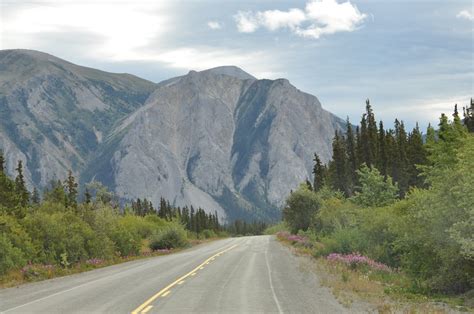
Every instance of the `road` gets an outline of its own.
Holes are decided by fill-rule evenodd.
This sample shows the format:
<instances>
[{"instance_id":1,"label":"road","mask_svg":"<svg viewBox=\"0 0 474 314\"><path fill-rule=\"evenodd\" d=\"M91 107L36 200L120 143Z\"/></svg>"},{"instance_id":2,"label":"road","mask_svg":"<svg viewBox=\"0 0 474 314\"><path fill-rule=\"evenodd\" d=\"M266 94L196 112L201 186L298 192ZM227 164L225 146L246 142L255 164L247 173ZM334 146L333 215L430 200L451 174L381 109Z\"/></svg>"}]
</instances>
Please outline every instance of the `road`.
<instances>
[{"instance_id":1,"label":"road","mask_svg":"<svg viewBox=\"0 0 474 314\"><path fill-rule=\"evenodd\" d=\"M215 241L173 254L125 263L70 276L0 290L0 312L5 313L182 313L332 313L348 312L336 300L328 290L321 287L315 274L301 266L300 259L270 236L258 236L226 239Z\"/></svg>"}]
</instances>

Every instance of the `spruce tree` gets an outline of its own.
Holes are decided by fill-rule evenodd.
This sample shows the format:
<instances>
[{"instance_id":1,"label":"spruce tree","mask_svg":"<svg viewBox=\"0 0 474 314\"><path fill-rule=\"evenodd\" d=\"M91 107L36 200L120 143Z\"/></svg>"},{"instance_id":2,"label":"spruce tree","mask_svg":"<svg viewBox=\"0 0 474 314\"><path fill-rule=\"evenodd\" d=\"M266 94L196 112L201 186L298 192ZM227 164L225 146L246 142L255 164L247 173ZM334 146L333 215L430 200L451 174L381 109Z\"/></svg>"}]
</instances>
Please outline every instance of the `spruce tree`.
<instances>
[{"instance_id":1,"label":"spruce tree","mask_svg":"<svg viewBox=\"0 0 474 314\"><path fill-rule=\"evenodd\" d=\"M331 181L334 189L343 192L346 196L350 196L350 191L348 187L347 155L345 144L345 138L336 131L335 136L333 142L333 160L330 165Z\"/></svg>"},{"instance_id":2,"label":"spruce tree","mask_svg":"<svg viewBox=\"0 0 474 314\"><path fill-rule=\"evenodd\" d=\"M388 160L386 140L386 136L383 123L382 121L379 122L378 141L378 151L377 164L376 162L377 167L382 175L386 178L387 178L388 170Z\"/></svg>"},{"instance_id":3,"label":"spruce tree","mask_svg":"<svg viewBox=\"0 0 474 314\"><path fill-rule=\"evenodd\" d=\"M403 121L399 122L397 118L395 121L395 132L397 147L398 152L396 161L397 171L396 170L397 177L393 179L398 183L400 197L403 198L408 190L408 169L407 146L407 133L406 133Z\"/></svg>"},{"instance_id":4,"label":"spruce tree","mask_svg":"<svg viewBox=\"0 0 474 314\"><path fill-rule=\"evenodd\" d=\"M353 132L351 123L347 117L346 124L346 143L348 162L348 167L349 175L348 179L351 181L347 184L350 186L351 191L353 191L353 187L357 184L357 173L358 165L356 149L356 139Z\"/></svg>"},{"instance_id":5,"label":"spruce tree","mask_svg":"<svg viewBox=\"0 0 474 314\"><path fill-rule=\"evenodd\" d=\"M86 204L90 204L92 200L92 196L88 188L86 188L84 194L84 201ZM132 210L133 208L133 201L132 203Z\"/></svg>"},{"instance_id":6,"label":"spruce tree","mask_svg":"<svg viewBox=\"0 0 474 314\"><path fill-rule=\"evenodd\" d=\"M0 150L0 175L3 174L4 174L5 165L5 161L2 150Z\"/></svg>"},{"instance_id":7,"label":"spruce tree","mask_svg":"<svg viewBox=\"0 0 474 314\"><path fill-rule=\"evenodd\" d=\"M419 170L419 166L427 164L427 154L425 146L423 142L423 138L417 122L416 126L408 137L407 155L408 161L408 186L415 187L423 188L424 181L420 175L421 171Z\"/></svg>"},{"instance_id":8,"label":"spruce tree","mask_svg":"<svg viewBox=\"0 0 474 314\"><path fill-rule=\"evenodd\" d=\"M369 99L367 99L366 102L367 127L367 138L368 142L367 145L368 149L367 154L372 165L376 165L377 160L378 156L378 135L377 124Z\"/></svg>"},{"instance_id":9,"label":"spruce tree","mask_svg":"<svg viewBox=\"0 0 474 314\"><path fill-rule=\"evenodd\" d=\"M68 171L68 176L65 182L66 196L66 207L71 207L76 208L77 206L77 200L78 190L77 192L78 185L75 179L71 170Z\"/></svg>"},{"instance_id":10,"label":"spruce tree","mask_svg":"<svg viewBox=\"0 0 474 314\"><path fill-rule=\"evenodd\" d=\"M313 173L314 177L313 182L313 189L316 193L317 192L325 185L326 168L322 163L318 155L315 152L313 162L314 160Z\"/></svg>"},{"instance_id":11,"label":"spruce tree","mask_svg":"<svg viewBox=\"0 0 474 314\"><path fill-rule=\"evenodd\" d=\"M464 120L463 122L464 124L467 128L469 132L473 133L474 131L474 100L471 98L469 107L465 107L463 108L464 114Z\"/></svg>"},{"instance_id":12,"label":"spruce tree","mask_svg":"<svg viewBox=\"0 0 474 314\"><path fill-rule=\"evenodd\" d=\"M368 167L372 167L373 161L371 157L372 156L371 152L369 134L367 122L367 114L364 113L361 119L360 128L360 150L361 150L360 154L362 158L360 162L365 163Z\"/></svg>"},{"instance_id":13,"label":"spruce tree","mask_svg":"<svg viewBox=\"0 0 474 314\"><path fill-rule=\"evenodd\" d=\"M15 179L15 190L18 195L19 195L20 201L20 205L24 207L26 207L29 203L29 193L26 187L26 184L23 173L23 165L22 160L18 160L18 165L16 169L17 173L17 177Z\"/></svg>"}]
</instances>

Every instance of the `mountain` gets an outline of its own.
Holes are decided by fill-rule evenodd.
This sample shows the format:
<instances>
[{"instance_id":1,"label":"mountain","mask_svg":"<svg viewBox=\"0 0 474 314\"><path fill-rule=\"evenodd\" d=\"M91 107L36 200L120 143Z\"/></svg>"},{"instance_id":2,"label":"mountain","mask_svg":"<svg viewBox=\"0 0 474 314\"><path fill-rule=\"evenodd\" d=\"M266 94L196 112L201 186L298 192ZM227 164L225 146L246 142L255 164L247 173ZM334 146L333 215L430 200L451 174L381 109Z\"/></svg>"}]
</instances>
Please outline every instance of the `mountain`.
<instances>
[{"instance_id":1,"label":"mountain","mask_svg":"<svg viewBox=\"0 0 474 314\"><path fill-rule=\"evenodd\" d=\"M191 71L185 75L154 84L126 74L113 74L77 66L45 54L28 51L1 51L0 56L0 69L9 69L6 75L1 70L0 79L1 115L6 112L15 119L7 127L1 126L0 147L6 151L9 162L9 173L14 167L12 160L20 158L26 160L34 185L43 186L53 177L64 177L66 169L72 167L85 183L93 179L103 182L124 199L149 198L156 204L162 196L177 205L201 206L212 211L216 210L222 218L267 218L276 217L289 191L311 176L313 154L317 152L325 162L331 157L331 143L335 130L343 130L344 121L324 110L316 97L300 91L285 79L259 80L237 67L225 66L199 72ZM36 144L36 135L42 139L41 144ZM9 81L15 88L3 87Z\"/></svg>"},{"instance_id":2,"label":"mountain","mask_svg":"<svg viewBox=\"0 0 474 314\"><path fill-rule=\"evenodd\" d=\"M25 174L30 187L34 185L44 187L52 179L63 178L68 169L73 169L77 176L87 164L92 153L96 151L103 139L109 132L114 123L142 106L155 87L153 83L128 74L115 74L78 66L45 53L28 50L1 50L0 56L0 147L6 152L8 173L13 173L18 159L23 159L26 164Z\"/></svg>"}]
</instances>

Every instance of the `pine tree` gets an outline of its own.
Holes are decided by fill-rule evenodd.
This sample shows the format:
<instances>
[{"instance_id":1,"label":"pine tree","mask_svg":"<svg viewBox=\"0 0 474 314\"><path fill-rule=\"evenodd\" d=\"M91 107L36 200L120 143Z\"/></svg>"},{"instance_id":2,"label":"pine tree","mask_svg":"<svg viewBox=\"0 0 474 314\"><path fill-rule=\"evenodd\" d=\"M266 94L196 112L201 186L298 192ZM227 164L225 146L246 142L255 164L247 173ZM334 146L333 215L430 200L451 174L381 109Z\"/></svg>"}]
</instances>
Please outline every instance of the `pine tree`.
<instances>
[{"instance_id":1,"label":"pine tree","mask_svg":"<svg viewBox=\"0 0 474 314\"><path fill-rule=\"evenodd\" d=\"M408 137L407 153L408 163L408 186L415 187L423 187L424 181L420 175L421 171L419 169L418 165L423 165L427 163L427 154L426 149L423 143L423 139L417 122L416 127L415 127Z\"/></svg>"},{"instance_id":2,"label":"pine tree","mask_svg":"<svg viewBox=\"0 0 474 314\"><path fill-rule=\"evenodd\" d=\"M356 167L358 170L364 161L364 150L363 148L361 135L360 128L359 126L356 126L356 130L355 134L356 140L356 155L357 167Z\"/></svg>"},{"instance_id":3,"label":"pine tree","mask_svg":"<svg viewBox=\"0 0 474 314\"><path fill-rule=\"evenodd\" d=\"M388 159L386 143L386 136L383 123L382 121L379 122L378 141L378 150L377 167L382 175L386 178L387 178L388 172Z\"/></svg>"},{"instance_id":4,"label":"pine tree","mask_svg":"<svg viewBox=\"0 0 474 314\"><path fill-rule=\"evenodd\" d=\"M333 142L333 160L330 165L331 181L334 189L343 192L346 196L350 196L350 192L348 186L347 156L344 137L340 135L337 130Z\"/></svg>"},{"instance_id":5,"label":"pine tree","mask_svg":"<svg viewBox=\"0 0 474 314\"><path fill-rule=\"evenodd\" d=\"M29 203L29 193L26 187L26 185L23 173L23 165L22 160L18 160L18 165L16 169L17 173L17 177L15 179L15 190L18 195L19 195L20 201L20 205L24 207L26 207Z\"/></svg>"},{"instance_id":6,"label":"pine tree","mask_svg":"<svg viewBox=\"0 0 474 314\"><path fill-rule=\"evenodd\" d=\"M86 204L90 204L92 200L92 194L91 196L90 192L88 188L86 188L84 194L84 201ZM133 201L132 203L132 209L133 207Z\"/></svg>"},{"instance_id":7,"label":"pine tree","mask_svg":"<svg viewBox=\"0 0 474 314\"><path fill-rule=\"evenodd\" d=\"M407 133L406 133L403 121L399 122L397 118L395 121L395 132L397 148L397 157L396 161L397 171L396 170L397 177L393 180L398 183L400 197L403 198L408 190L408 174L407 143Z\"/></svg>"},{"instance_id":8,"label":"pine tree","mask_svg":"<svg viewBox=\"0 0 474 314\"><path fill-rule=\"evenodd\" d=\"M351 123L347 117L346 124L346 145L347 149L348 165L349 177L350 181L349 184L351 192L353 191L353 187L357 184L357 173L358 165L356 149L356 139L353 132Z\"/></svg>"},{"instance_id":9,"label":"pine tree","mask_svg":"<svg viewBox=\"0 0 474 314\"><path fill-rule=\"evenodd\" d=\"M373 161L371 157L372 156L370 147L370 143L368 127L367 122L367 114L363 114L360 125L360 147L361 163L365 163L368 167L372 167Z\"/></svg>"},{"instance_id":10,"label":"pine tree","mask_svg":"<svg viewBox=\"0 0 474 314\"><path fill-rule=\"evenodd\" d=\"M367 155L369 156L369 160L371 161L372 165L376 165L378 157L378 133L377 124L369 99L367 99L366 102L367 127L367 137L368 141L367 145L368 149Z\"/></svg>"},{"instance_id":11,"label":"pine tree","mask_svg":"<svg viewBox=\"0 0 474 314\"><path fill-rule=\"evenodd\" d=\"M78 185L73 175L71 170L68 171L68 176L65 182L66 196L66 207L71 207L76 208L77 206L77 200L78 190L77 192Z\"/></svg>"},{"instance_id":12,"label":"pine tree","mask_svg":"<svg viewBox=\"0 0 474 314\"><path fill-rule=\"evenodd\" d=\"M5 161L2 150L0 150L0 175L3 174L4 174L5 165Z\"/></svg>"},{"instance_id":13,"label":"pine tree","mask_svg":"<svg viewBox=\"0 0 474 314\"><path fill-rule=\"evenodd\" d=\"M463 108L464 114L464 120L463 122L464 124L467 128L469 132L473 133L474 131L474 99L471 98L470 103L470 107L465 107Z\"/></svg>"},{"instance_id":14,"label":"pine tree","mask_svg":"<svg viewBox=\"0 0 474 314\"><path fill-rule=\"evenodd\" d=\"M317 192L325 185L326 168L322 163L318 155L315 152L313 162L314 160L313 173L314 177L313 184L313 189L316 193Z\"/></svg>"},{"instance_id":15,"label":"pine tree","mask_svg":"<svg viewBox=\"0 0 474 314\"><path fill-rule=\"evenodd\" d=\"M387 155L386 161L387 167L386 176L390 176L391 177L395 180L394 178L397 177L398 179L398 162L397 164L398 156L398 149L396 143L394 132L391 128L385 132L385 141L386 157Z\"/></svg>"}]
</instances>

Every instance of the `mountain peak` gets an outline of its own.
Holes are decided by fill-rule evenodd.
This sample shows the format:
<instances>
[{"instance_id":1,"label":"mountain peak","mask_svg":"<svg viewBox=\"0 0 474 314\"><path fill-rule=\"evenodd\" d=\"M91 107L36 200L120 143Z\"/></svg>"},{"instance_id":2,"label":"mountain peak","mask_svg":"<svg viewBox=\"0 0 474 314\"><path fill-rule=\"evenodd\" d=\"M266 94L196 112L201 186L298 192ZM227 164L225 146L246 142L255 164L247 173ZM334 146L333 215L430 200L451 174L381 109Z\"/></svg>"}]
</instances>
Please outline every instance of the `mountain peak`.
<instances>
[{"instance_id":1,"label":"mountain peak","mask_svg":"<svg viewBox=\"0 0 474 314\"><path fill-rule=\"evenodd\" d=\"M221 66L202 71L200 72L203 73L209 73L219 75L225 75L238 78L243 80L250 79L255 80L256 78L243 70L240 68L236 66L229 65L227 66Z\"/></svg>"}]
</instances>

